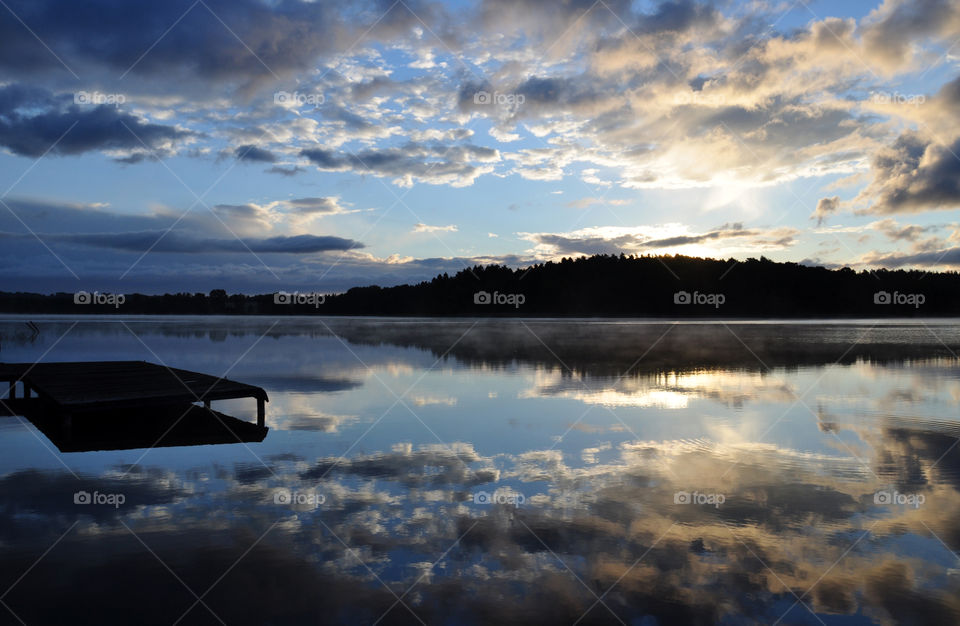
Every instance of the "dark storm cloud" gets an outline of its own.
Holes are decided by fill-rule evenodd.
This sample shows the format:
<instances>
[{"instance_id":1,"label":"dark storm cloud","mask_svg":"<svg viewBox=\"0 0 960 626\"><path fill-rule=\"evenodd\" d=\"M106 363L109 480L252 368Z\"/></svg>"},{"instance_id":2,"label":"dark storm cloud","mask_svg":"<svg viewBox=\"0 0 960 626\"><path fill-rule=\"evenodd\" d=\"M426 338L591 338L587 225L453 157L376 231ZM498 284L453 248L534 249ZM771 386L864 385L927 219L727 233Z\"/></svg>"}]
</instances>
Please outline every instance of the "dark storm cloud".
<instances>
[{"instance_id":1,"label":"dark storm cloud","mask_svg":"<svg viewBox=\"0 0 960 626\"><path fill-rule=\"evenodd\" d=\"M52 155L75 155L94 150L132 150L153 149L168 143L194 136L192 132L145 121L111 104L89 105L75 103L73 94L54 95L44 90L14 84L0 87L0 144L20 156L39 157L49 150Z\"/></svg>"},{"instance_id":2,"label":"dark storm cloud","mask_svg":"<svg viewBox=\"0 0 960 626\"><path fill-rule=\"evenodd\" d=\"M234 152L235 157L241 161L273 163L277 160L275 155L270 151L251 145L243 145L237 147Z\"/></svg>"},{"instance_id":3,"label":"dark storm cloud","mask_svg":"<svg viewBox=\"0 0 960 626\"><path fill-rule=\"evenodd\" d=\"M300 254L347 250L365 247L362 243L349 239L332 236L301 235L260 238L255 237L232 239L199 238L176 231L143 231L139 232L68 234L39 233L39 237L45 241L56 241L95 247L135 252L180 253L192 254L207 253L263 253ZM16 233L0 233L0 239L16 238L21 239L33 238L33 236Z\"/></svg>"}]
</instances>

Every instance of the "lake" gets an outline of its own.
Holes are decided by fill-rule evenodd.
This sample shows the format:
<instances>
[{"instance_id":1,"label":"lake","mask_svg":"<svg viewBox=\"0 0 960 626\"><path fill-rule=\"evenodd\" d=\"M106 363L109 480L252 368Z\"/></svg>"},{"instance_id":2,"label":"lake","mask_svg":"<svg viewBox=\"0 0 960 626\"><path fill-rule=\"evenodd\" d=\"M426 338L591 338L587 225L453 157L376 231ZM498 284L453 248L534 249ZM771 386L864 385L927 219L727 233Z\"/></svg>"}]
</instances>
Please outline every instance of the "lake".
<instances>
[{"instance_id":1,"label":"lake","mask_svg":"<svg viewBox=\"0 0 960 626\"><path fill-rule=\"evenodd\" d=\"M0 316L0 361L146 360L259 385L268 390L267 435L263 442L63 453L22 416L0 417L0 583L3 623L270 624L332 623L353 624L943 624L960 622L960 376L960 324L956 320L678 323L618 320L175 317L33 317L41 332L33 334L22 317ZM256 420L253 401L223 401L213 408L246 420Z\"/></svg>"}]
</instances>

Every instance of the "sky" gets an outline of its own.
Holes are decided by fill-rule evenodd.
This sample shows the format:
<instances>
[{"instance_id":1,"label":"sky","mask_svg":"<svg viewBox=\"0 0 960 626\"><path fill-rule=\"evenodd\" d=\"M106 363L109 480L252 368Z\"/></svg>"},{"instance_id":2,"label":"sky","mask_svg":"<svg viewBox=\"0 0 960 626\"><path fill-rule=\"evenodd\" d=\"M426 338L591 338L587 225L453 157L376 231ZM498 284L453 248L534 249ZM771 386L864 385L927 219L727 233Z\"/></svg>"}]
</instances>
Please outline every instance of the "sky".
<instances>
[{"instance_id":1,"label":"sky","mask_svg":"<svg viewBox=\"0 0 960 626\"><path fill-rule=\"evenodd\" d=\"M484 0L476 2L285 0L171 0L163 2L3 0L0 20L0 291L208 292L342 291L354 285L414 283L477 264L502 263L512 266L598 253L670 254L743 259L753 256L830 267L958 270L960 259L960 8L958 0L859 2L630 2L626 0Z\"/></svg>"}]
</instances>

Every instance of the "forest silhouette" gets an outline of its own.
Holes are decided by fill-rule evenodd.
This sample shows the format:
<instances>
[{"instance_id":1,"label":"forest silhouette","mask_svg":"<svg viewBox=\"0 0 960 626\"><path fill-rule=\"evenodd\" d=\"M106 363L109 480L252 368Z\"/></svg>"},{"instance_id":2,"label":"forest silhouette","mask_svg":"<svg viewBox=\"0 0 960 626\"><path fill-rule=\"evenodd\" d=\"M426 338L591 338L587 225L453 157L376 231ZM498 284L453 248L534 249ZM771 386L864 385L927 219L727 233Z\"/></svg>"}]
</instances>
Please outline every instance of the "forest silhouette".
<instances>
[{"instance_id":1,"label":"forest silhouette","mask_svg":"<svg viewBox=\"0 0 960 626\"><path fill-rule=\"evenodd\" d=\"M0 292L0 311L12 313L327 315L480 316L556 316L792 318L807 317L897 317L951 316L960 314L960 272L928 272L916 270L872 270L834 269L752 258L743 261L675 256L630 256L623 254L570 258L515 269L500 265L468 267L451 276L445 273L425 282L388 287L373 286L355 287L338 294L326 294L321 290L285 290L259 295L229 294L221 288L205 293L183 293L156 295L124 294L122 299L94 292L43 294Z\"/></svg>"}]
</instances>

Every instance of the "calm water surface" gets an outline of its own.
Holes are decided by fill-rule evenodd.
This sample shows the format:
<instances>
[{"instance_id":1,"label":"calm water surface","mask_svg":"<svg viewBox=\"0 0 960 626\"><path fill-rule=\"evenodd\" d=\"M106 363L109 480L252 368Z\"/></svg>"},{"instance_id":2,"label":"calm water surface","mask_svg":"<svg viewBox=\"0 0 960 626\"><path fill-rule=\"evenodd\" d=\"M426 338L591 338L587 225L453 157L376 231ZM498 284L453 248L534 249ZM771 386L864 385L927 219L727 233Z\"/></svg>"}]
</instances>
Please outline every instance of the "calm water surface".
<instances>
[{"instance_id":1,"label":"calm water surface","mask_svg":"<svg viewBox=\"0 0 960 626\"><path fill-rule=\"evenodd\" d=\"M266 388L268 436L262 443L63 453L21 416L0 417L0 610L3 623L256 624L558 623L563 624L948 624L960 621L960 402L960 325L956 321L678 324L626 321L192 318L34 318L42 332L33 337L21 317L0 317L0 361L147 360L240 380ZM253 401L229 401L213 407L246 420L256 416ZM114 497L109 503L74 503L79 491Z\"/></svg>"}]
</instances>

